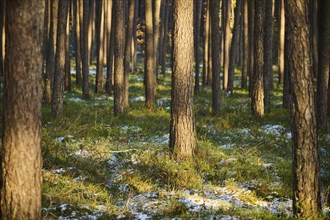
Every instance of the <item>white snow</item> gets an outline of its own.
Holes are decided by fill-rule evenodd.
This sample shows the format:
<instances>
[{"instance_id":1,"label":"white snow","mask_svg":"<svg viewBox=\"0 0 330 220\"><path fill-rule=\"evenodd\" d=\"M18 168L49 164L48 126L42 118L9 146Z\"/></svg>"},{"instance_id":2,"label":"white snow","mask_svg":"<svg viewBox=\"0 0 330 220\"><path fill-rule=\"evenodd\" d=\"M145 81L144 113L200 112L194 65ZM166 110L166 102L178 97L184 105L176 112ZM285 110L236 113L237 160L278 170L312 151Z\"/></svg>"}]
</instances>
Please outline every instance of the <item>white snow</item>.
<instances>
[{"instance_id":1,"label":"white snow","mask_svg":"<svg viewBox=\"0 0 330 220\"><path fill-rule=\"evenodd\" d=\"M275 135L273 136L277 136L277 137L282 135L286 130L286 128L281 125L274 125L268 124L264 126L261 127L263 128L265 133Z\"/></svg>"},{"instance_id":2,"label":"white snow","mask_svg":"<svg viewBox=\"0 0 330 220\"><path fill-rule=\"evenodd\" d=\"M145 101L145 97L144 96L141 96L137 97L131 98L131 101L140 101L144 102Z\"/></svg>"},{"instance_id":3,"label":"white snow","mask_svg":"<svg viewBox=\"0 0 330 220\"><path fill-rule=\"evenodd\" d=\"M60 143L64 141L65 137L63 136L59 136L61 137L57 137L55 138L56 142Z\"/></svg>"},{"instance_id":4,"label":"white snow","mask_svg":"<svg viewBox=\"0 0 330 220\"><path fill-rule=\"evenodd\" d=\"M69 101L76 102L83 102L85 101L80 98L76 97L71 97L73 98L69 98Z\"/></svg>"},{"instance_id":5,"label":"white snow","mask_svg":"<svg viewBox=\"0 0 330 220\"><path fill-rule=\"evenodd\" d=\"M119 127L120 133L125 134L129 132L132 133L137 133L143 130L142 129L142 128L137 126L133 126L126 125Z\"/></svg>"},{"instance_id":6,"label":"white snow","mask_svg":"<svg viewBox=\"0 0 330 220\"><path fill-rule=\"evenodd\" d=\"M170 98L160 98L162 99L157 99L156 101L157 105L162 105L169 104L171 100Z\"/></svg>"},{"instance_id":7,"label":"white snow","mask_svg":"<svg viewBox=\"0 0 330 220\"><path fill-rule=\"evenodd\" d=\"M92 156L92 153L84 149L81 149L77 151L73 154L76 156L85 158L88 157Z\"/></svg>"}]
</instances>

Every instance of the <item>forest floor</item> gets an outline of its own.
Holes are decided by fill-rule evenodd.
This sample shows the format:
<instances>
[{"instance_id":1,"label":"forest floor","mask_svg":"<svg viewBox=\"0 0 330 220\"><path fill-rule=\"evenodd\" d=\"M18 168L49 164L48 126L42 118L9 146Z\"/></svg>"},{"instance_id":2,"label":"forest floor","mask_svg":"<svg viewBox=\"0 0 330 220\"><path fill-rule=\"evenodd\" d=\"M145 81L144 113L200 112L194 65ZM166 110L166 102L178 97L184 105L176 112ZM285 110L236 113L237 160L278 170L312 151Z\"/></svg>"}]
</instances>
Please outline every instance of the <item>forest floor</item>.
<instances>
[{"instance_id":1,"label":"forest floor","mask_svg":"<svg viewBox=\"0 0 330 220\"><path fill-rule=\"evenodd\" d=\"M195 97L196 126L198 143L195 160L178 163L170 158L168 147L170 115L170 69L165 77L161 76L157 88L157 108L153 111L146 110L144 106L144 97L143 74L142 70L130 76L130 108L123 116L117 117L113 116L113 96L91 94L91 99L87 101L81 100L81 85L73 85L73 91L65 93L63 114L57 118L52 117L49 105L43 103L42 134L42 148L44 164L43 173L43 219L183 219L188 218L199 219L292 219L291 180L291 139L289 112L282 108L281 88L276 88L272 94L271 111L262 119L253 118L250 113L250 101L247 92L238 89L230 96L222 95L222 112L220 116L211 115L211 88L203 88ZM323 212L329 216L330 166L330 133L320 133L319 140L321 159L322 199L324 207ZM238 75L234 86L239 87ZM94 85L94 78L91 77L91 89ZM96 73L92 66L91 73Z\"/></svg>"}]
</instances>

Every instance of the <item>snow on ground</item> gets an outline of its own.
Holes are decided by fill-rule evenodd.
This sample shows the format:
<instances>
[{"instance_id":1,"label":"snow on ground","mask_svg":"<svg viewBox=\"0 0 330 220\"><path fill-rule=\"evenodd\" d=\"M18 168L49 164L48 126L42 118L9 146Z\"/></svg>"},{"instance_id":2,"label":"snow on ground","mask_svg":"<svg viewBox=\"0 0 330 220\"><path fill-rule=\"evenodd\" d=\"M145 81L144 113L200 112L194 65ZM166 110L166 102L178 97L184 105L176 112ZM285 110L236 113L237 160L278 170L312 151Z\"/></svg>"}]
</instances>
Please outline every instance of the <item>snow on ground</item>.
<instances>
[{"instance_id":1,"label":"snow on ground","mask_svg":"<svg viewBox=\"0 0 330 220\"><path fill-rule=\"evenodd\" d=\"M144 102L145 101L145 97L143 96L138 96L140 97L136 97L129 99L132 101L136 101L134 102L140 101Z\"/></svg>"},{"instance_id":2,"label":"snow on ground","mask_svg":"<svg viewBox=\"0 0 330 220\"><path fill-rule=\"evenodd\" d=\"M283 136L287 139L290 140L292 136L290 131L281 125L274 125L269 124L262 126L262 128L266 134L270 134L276 136L274 137L278 138L282 136Z\"/></svg>"},{"instance_id":3,"label":"snow on ground","mask_svg":"<svg viewBox=\"0 0 330 220\"><path fill-rule=\"evenodd\" d=\"M70 100L68 101L77 102L83 102L85 101L78 97L73 97L68 99Z\"/></svg>"},{"instance_id":4,"label":"snow on ground","mask_svg":"<svg viewBox=\"0 0 330 220\"><path fill-rule=\"evenodd\" d=\"M120 133L124 134L131 133L137 133L142 131L142 128L137 126L133 126L126 125L119 127Z\"/></svg>"}]
</instances>

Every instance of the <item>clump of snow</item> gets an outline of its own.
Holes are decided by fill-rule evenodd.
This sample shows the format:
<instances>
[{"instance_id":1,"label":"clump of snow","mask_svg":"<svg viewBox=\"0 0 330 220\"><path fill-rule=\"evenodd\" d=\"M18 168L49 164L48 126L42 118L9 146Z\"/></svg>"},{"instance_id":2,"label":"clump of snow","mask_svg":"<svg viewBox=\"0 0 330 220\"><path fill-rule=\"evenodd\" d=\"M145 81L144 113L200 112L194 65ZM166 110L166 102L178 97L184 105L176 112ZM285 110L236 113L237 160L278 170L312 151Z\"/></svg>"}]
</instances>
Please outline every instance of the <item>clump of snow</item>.
<instances>
[{"instance_id":1,"label":"clump of snow","mask_svg":"<svg viewBox=\"0 0 330 220\"><path fill-rule=\"evenodd\" d=\"M263 128L265 133L274 135L275 136L281 136L284 132L285 134L286 128L281 125L274 125L268 124L262 127Z\"/></svg>"},{"instance_id":2,"label":"clump of snow","mask_svg":"<svg viewBox=\"0 0 330 220\"><path fill-rule=\"evenodd\" d=\"M260 165L264 168L266 169L275 168L275 164L273 163L261 163Z\"/></svg>"},{"instance_id":3,"label":"clump of snow","mask_svg":"<svg viewBox=\"0 0 330 220\"><path fill-rule=\"evenodd\" d=\"M86 177L80 176L77 177L73 179L77 182L80 182L86 179L84 178Z\"/></svg>"},{"instance_id":4,"label":"clump of snow","mask_svg":"<svg viewBox=\"0 0 330 220\"><path fill-rule=\"evenodd\" d=\"M85 101L80 98L76 97L71 97L73 98L69 98L69 101L76 102L83 102Z\"/></svg>"},{"instance_id":5,"label":"clump of snow","mask_svg":"<svg viewBox=\"0 0 330 220\"><path fill-rule=\"evenodd\" d=\"M107 161L109 165L114 166L118 165L118 161L117 157L113 155L114 156L110 156L112 157Z\"/></svg>"},{"instance_id":6,"label":"clump of snow","mask_svg":"<svg viewBox=\"0 0 330 220\"><path fill-rule=\"evenodd\" d=\"M143 128L136 126L131 126L125 125L121 127L119 127L120 131L122 134L131 133L137 133L143 130L141 129Z\"/></svg>"},{"instance_id":7,"label":"clump of snow","mask_svg":"<svg viewBox=\"0 0 330 220\"><path fill-rule=\"evenodd\" d=\"M237 159L235 158L229 158L227 159L222 159L219 163L219 164L224 165L226 165L237 161Z\"/></svg>"},{"instance_id":8,"label":"clump of snow","mask_svg":"<svg viewBox=\"0 0 330 220\"><path fill-rule=\"evenodd\" d=\"M150 142L154 143L158 145L168 144L169 142L169 134L166 134L162 136L155 136L151 138Z\"/></svg>"},{"instance_id":9,"label":"clump of snow","mask_svg":"<svg viewBox=\"0 0 330 220\"><path fill-rule=\"evenodd\" d=\"M60 143L64 142L65 137L63 136L59 136L61 137L57 137L55 138L56 142Z\"/></svg>"},{"instance_id":10,"label":"clump of snow","mask_svg":"<svg viewBox=\"0 0 330 220\"><path fill-rule=\"evenodd\" d=\"M139 77L137 79L138 82L143 82L145 80L143 78Z\"/></svg>"},{"instance_id":11,"label":"clump of snow","mask_svg":"<svg viewBox=\"0 0 330 220\"><path fill-rule=\"evenodd\" d=\"M93 154L85 149L81 149L77 151L73 154L76 156L86 158L87 157L91 157L92 155Z\"/></svg>"},{"instance_id":12,"label":"clump of snow","mask_svg":"<svg viewBox=\"0 0 330 220\"><path fill-rule=\"evenodd\" d=\"M53 171L55 174L62 174L67 171L63 168L60 168Z\"/></svg>"},{"instance_id":13,"label":"clump of snow","mask_svg":"<svg viewBox=\"0 0 330 220\"><path fill-rule=\"evenodd\" d=\"M165 105L170 103L171 99L167 98L160 98L162 99L157 99L156 101L157 105Z\"/></svg>"},{"instance_id":14,"label":"clump of snow","mask_svg":"<svg viewBox=\"0 0 330 220\"><path fill-rule=\"evenodd\" d=\"M219 146L219 148L224 149L230 149L235 146L237 145L235 144L227 144Z\"/></svg>"},{"instance_id":15,"label":"clump of snow","mask_svg":"<svg viewBox=\"0 0 330 220\"><path fill-rule=\"evenodd\" d=\"M288 141L289 140L293 137L292 136L291 132L287 132L285 135L285 137Z\"/></svg>"},{"instance_id":16,"label":"clump of snow","mask_svg":"<svg viewBox=\"0 0 330 220\"><path fill-rule=\"evenodd\" d=\"M131 101L140 101L144 102L145 101L145 97L144 96L141 96L137 97L131 98Z\"/></svg>"}]
</instances>

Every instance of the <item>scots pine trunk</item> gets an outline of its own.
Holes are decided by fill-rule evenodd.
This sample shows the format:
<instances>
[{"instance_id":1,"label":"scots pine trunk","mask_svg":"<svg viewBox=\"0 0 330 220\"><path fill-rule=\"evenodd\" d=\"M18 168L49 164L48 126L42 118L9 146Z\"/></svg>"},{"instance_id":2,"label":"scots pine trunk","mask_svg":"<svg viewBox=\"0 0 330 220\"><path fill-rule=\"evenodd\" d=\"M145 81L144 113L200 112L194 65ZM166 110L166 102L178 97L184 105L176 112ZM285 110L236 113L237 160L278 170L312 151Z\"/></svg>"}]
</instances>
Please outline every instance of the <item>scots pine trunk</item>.
<instances>
[{"instance_id":1,"label":"scots pine trunk","mask_svg":"<svg viewBox=\"0 0 330 220\"><path fill-rule=\"evenodd\" d=\"M156 77L158 78L158 74L159 56L159 48L160 30L160 17L161 1L163 0L153 0L154 3L153 18L154 40L154 52L155 60L154 58L155 65L154 63Z\"/></svg>"},{"instance_id":2,"label":"scots pine trunk","mask_svg":"<svg viewBox=\"0 0 330 220\"><path fill-rule=\"evenodd\" d=\"M2 219L6 220L19 219L25 219L30 220L41 219L41 189L42 167L41 149L40 142L41 108L42 90L41 86L42 76L43 54L42 44L43 40L43 17L44 1L6 1L6 32L10 37L6 38L6 54L3 117L2 158L2 169L1 208Z\"/></svg>"},{"instance_id":3,"label":"scots pine trunk","mask_svg":"<svg viewBox=\"0 0 330 220\"><path fill-rule=\"evenodd\" d=\"M242 0L243 2L243 14L242 12L243 18L243 62L242 73L241 88L246 90L247 88L247 81L249 61L248 53L249 49L249 36L248 32L249 28L248 17L248 1L250 0Z\"/></svg>"},{"instance_id":4,"label":"scots pine trunk","mask_svg":"<svg viewBox=\"0 0 330 220\"><path fill-rule=\"evenodd\" d=\"M199 91L199 75L200 53L200 29L201 17L202 11L201 13L202 7L202 0L194 0L195 11L194 18L194 43L195 63L195 85L194 89L196 93L197 92Z\"/></svg>"},{"instance_id":5,"label":"scots pine trunk","mask_svg":"<svg viewBox=\"0 0 330 220\"><path fill-rule=\"evenodd\" d=\"M210 13L209 8L210 0L207 0L206 3L207 3L206 8L205 20L204 27L204 46L203 65L203 74L202 83L205 87L207 84L208 68L209 60L208 62L209 54L209 38L210 24L209 19L210 21Z\"/></svg>"},{"instance_id":6,"label":"scots pine trunk","mask_svg":"<svg viewBox=\"0 0 330 220\"><path fill-rule=\"evenodd\" d=\"M108 40L107 46L108 44L107 53L107 64L106 81L105 88L107 95L111 95L112 92L113 82L112 80L113 76L114 50L114 30L113 32L114 26L114 21L113 2L111 1L106 1L107 5L108 14L107 15L107 42Z\"/></svg>"},{"instance_id":7,"label":"scots pine trunk","mask_svg":"<svg viewBox=\"0 0 330 220\"><path fill-rule=\"evenodd\" d=\"M64 85L65 91L71 91L71 75L70 52L70 33L71 29L70 20L72 16L71 11L71 2L72 1L68 0L68 7L66 23L66 27L65 44L65 72Z\"/></svg>"},{"instance_id":8,"label":"scots pine trunk","mask_svg":"<svg viewBox=\"0 0 330 220\"><path fill-rule=\"evenodd\" d=\"M181 160L193 157L196 146L196 135L193 109L194 91L194 85L193 66L194 56L193 37L193 1L179 0L173 0L173 29L174 27L173 36L173 62L171 106L170 141L170 149L173 156L176 160Z\"/></svg>"},{"instance_id":9,"label":"scots pine trunk","mask_svg":"<svg viewBox=\"0 0 330 220\"><path fill-rule=\"evenodd\" d=\"M285 0L286 20L286 32L288 55L288 73L290 73L292 94L291 103L291 127L293 143L292 147L293 157L293 211L294 217L301 219L318 219L321 206L320 200L319 159L317 144L316 121L315 114L313 76L311 65L310 53L311 51L308 11L308 0Z\"/></svg>"},{"instance_id":10,"label":"scots pine trunk","mask_svg":"<svg viewBox=\"0 0 330 220\"><path fill-rule=\"evenodd\" d=\"M249 57L248 61L249 65L248 67L249 87L249 94L251 97L253 88L254 68L254 32L255 26L254 22L255 12L254 10L255 6L255 0L249 0L248 9L248 20L249 26L248 24L249 40L249 46L248 57Z\"/></svg>"},{"instance_id":11,"label":"scots pine trunk","mask_svg":"<svg viewBox=\"0 0 330 220\"><path fill-rule=\"evenodd\" d=\"M96 72L96 80L95 93L98 93L103 91L103 62L104 54L103 56L104 50L103 52L104 46L104 7L105 1L101 0L97 0L95 3L95 7L96 11L95 16L95 27L96 31L95 32L97 57Z\"/></svg>"},{"instance_id":12,"label":"scots pine trunk","mask_svg":"<svg viewBox=\"0 0 330 220\"><path fill-rule=\"evenodd\" d=\"M169 0L165 0L165 10L164 27L164 34L162 44L162 51L161 60L162 72L163 76L165 76L166 70L166 58L167 46L166 48L168 36L169 16L170 7Z\"/></svg>"},{"instance_id":13,"label":"scots pine trunk","mask_svg":"<svg viewBox=\"0 0 330 220\"><path fill-rule=\"evenodd\" d=\"M89 99L89 43L88 45L89 41L88 42L89 36L89 0L80 0L83 1L83 23L82 30L83 28L82 35L82 75L83 79L82 92L83 92L82 97L84 99Z\"/></svg>"},{"instance_id":14,"label":"scots pine trunk","mask_svg":"<svg viewBox=\"0 0 330 220\"><path fill-rule=\"evenodd\" d=\"M285 31L285 10L284 1L286 0L279 0L279 8L280 12L279 21L279 43L278 52L279 78L278 85L283 85L284 81L284 68L285 64L284 57Z\"/></svg>"},{"instance_id":15,"label":"scots pine trunk","mask_svg":"<svg viewBox=\"0 0 330 220\"><path fill-rule=\"evenodd\" d=\"M231 35L230 20L231 14L232 0L224 0L222 4L223 16L223 25L224 37L223 42L224 40L223 57L223 90L227 92L228 87L229 67L230 55Z\"/></svg>"},{"instance_id":16,"label":"scots pine trunk","mask_svg":"<svg viewBox=\"0 0 330 220\"><path fill-rule=\"evenodd\" d=\"M81 24L80 17L80 8L79 4L81 3L79 0L73 1L74 6L75 22L75 54L76 72L76 84L82 83L81 82L82 78L81 67L81 37L80 33L81 31L80 22Z\"/></svg>"}]
</instances>

